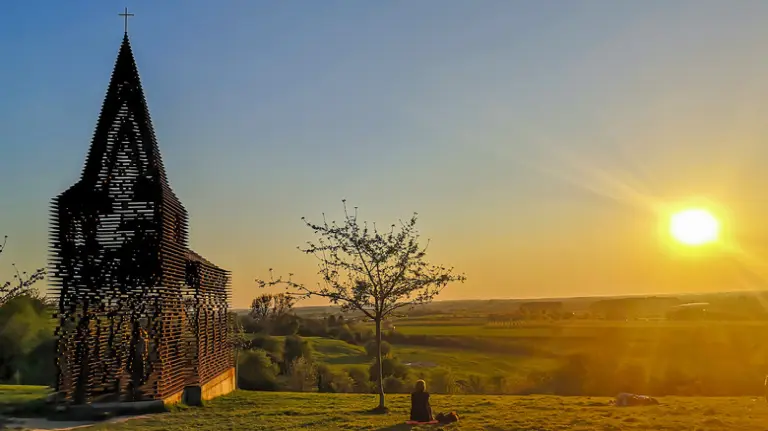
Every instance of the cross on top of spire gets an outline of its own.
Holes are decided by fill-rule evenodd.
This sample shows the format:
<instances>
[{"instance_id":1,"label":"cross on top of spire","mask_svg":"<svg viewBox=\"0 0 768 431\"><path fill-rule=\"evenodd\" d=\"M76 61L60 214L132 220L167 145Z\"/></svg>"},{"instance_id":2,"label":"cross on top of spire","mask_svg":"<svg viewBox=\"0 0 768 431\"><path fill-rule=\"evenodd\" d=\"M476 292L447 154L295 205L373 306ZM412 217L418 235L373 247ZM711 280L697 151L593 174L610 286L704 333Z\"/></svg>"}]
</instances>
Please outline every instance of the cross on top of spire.
<instances>
[{"instance_id":1,"label":"cross on top of spire","mask_svg":"<svg viewBox=\"0 0 768 431\"><path fill-rule=\"evenodd\" d=\"M128 18L136 15L132 13L128 13L128 11L127 7L124 9L124 13L121 13L117 15L124 17L124 30L125 34L127 34L128 22Z\"/></svg>"}]
</instances>

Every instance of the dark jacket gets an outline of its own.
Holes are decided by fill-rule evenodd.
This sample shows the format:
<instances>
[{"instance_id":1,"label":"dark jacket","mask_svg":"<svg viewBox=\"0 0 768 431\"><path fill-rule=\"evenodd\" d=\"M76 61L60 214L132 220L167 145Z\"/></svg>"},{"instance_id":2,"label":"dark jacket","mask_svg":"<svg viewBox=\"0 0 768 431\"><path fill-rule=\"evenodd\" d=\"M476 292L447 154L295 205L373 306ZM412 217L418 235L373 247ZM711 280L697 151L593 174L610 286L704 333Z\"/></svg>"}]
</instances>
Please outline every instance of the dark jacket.
<instances>
[{"instance_id":1,"label":"dark jacket","mask_svg":"<svg viewBox=\"0 0 768 431\"><path fill-rule=\"evenodd\" d=\"M428 422L433 420L432 411L429 401L429 393L425 392L416 392L411 394L411 407L410 420L421 422Z\"/></svg>"}]
</instances>

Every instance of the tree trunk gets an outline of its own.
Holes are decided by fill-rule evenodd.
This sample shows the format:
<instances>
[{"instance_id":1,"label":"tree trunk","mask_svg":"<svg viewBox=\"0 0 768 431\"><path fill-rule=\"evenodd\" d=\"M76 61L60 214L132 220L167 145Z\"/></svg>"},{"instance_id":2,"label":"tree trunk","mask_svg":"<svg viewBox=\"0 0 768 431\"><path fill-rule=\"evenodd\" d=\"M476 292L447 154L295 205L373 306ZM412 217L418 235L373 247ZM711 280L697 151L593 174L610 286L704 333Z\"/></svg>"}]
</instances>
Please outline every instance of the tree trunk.
<instances>
[{"instance_id":1,"label":"tree trunk","mask_svg":"<svg viewBox=\"0 0 768 431\"><path fill-rule=\"evenodd\" d=\"M377 379L379 399L379 404L378 409L384 410L385 406L385 398L383 382L383 373L382 354L381 345L382 341L381 324L381 318L375 319L376 329L376 334L377 352L376 356L377 370L378 378Z\"/></svg>"}]
</instances>

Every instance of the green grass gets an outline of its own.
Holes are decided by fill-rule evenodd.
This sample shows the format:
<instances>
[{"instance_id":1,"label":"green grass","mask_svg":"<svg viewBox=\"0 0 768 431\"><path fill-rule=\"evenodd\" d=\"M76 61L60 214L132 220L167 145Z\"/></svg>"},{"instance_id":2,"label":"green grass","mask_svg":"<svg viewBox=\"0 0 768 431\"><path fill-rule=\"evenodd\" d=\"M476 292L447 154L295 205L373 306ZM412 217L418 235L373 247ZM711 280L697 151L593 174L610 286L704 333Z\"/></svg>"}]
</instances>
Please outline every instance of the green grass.
<instances>
[{"instance_id":1,"label":"green grass","mask_svg":"<svg viewBox=\"0 0 768 431\"><path fill-rule=\"evenodd\" d=\"M477 374L489 377L501 374L513 379L517 376L522 380L529 372L547 370L555 368L559 362L551 359L467 351L465 350L418 346L405 346L397 345L392 347L394 355L403 363L425 363L450 368L457 378L465 378L470 374ZM335 368L345 369L351 366L367 366L372 362L366 355L363 347L352 345L339 340L313 337L308 339L314 350L314 359ZM417 373L421 371L429 372L431 366L422 367L414 366L413 371Z\"/></svg>"},{"instance_id":2,"label":"green grass","mask_svg":"<svg viewBox=\"0 0 768 431\"><path fill-rule=\"evenodd\" d=\"M334 366L347 367L351 365L365 365L371 362L366 355L363 347L350 344L340 340L316 337L308 337L304 339L309 341L313 349L313 355L315 360Z\"/></svg>"},{"instance_id":3,"label":"green grass","mask_svg":"<svg viewBox=\"0 0 768 431\"><path fill-rule=\"evenodd\" d=\"M515 376L523 378L532 371L541 371L554 369L559 362L550 358L542 358L508 355L430 347L412 346L393 346L393 352L403 363L424 362L450 368L457 378L465 378L470 374L476 374L490 377L501 374L514 380ZM429 368L412 367L417 372L421 370L428 371Z\"/></svg>"},{"instance_id":4,"label":"green grass","mask_svg":"<svg viewBox=\"0 0 768 431\"><path fill-rule=\"evenodd\" d=\"M30 417L39 415L45 408L45 397L51 392L51 388L42 386L4 385L0 385L0 415L4 412L15 416Z\"/></svg>"},{"instance_id":5,"label":"green grass","mask_svg":"<svg viewBox=\"0 0 768 431\"><path fill-rule=\"evenodd\" d=\"M51 391L49 387L41 386L3 385L2 385L0 385L0 407L4 408L21 406L28 403L38 401L45 398Z\"/></svg>"},{"instance_id":6,"label":"green grass","mask_svg":"<svg viewBox=\"0 0 768 431\"><path fill-rule=\"evenodd\" d=\"M442 428L448 430L582 430L665 430L669 431L754 430L765 429L768 422L768 407L764 400L748 398L661 398L661 406L622 408L608 406L605 398L535 396L529 397L475 396L436 396L432 397L435 411L456 410L462 418L459 423ZM416 430L437 429L437 427L407 427L403 422L407 417L409 405L408 396L389 396L388 401L391 412L387 415L372 415L365 412L376 404L376 396L338 394L237 392L208 402L203 408L179 409L173 412L116 424L103 424L96 426L93 430L137 431L226 430L339 430L343 429L366 430Z\"/></svg>"}]
</instances>

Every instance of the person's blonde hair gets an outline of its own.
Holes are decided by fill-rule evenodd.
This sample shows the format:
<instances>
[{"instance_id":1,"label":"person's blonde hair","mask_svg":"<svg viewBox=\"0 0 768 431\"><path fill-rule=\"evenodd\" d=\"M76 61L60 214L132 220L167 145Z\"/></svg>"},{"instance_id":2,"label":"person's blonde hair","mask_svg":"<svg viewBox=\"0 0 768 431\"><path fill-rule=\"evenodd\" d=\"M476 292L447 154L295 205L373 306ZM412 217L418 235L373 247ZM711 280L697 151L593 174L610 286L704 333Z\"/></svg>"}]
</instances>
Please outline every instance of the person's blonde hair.
<instances>
[{"instance_id":1,"label":"person's blonde hair","mask_svg":"<svg viewBox=\"0 0 768 431\"><path fill-rule=\"evenodd\" d=\"M426 382L423 380L417 380L415 384L415 392L426 392Z\"/></svg>"}]
</instances>

